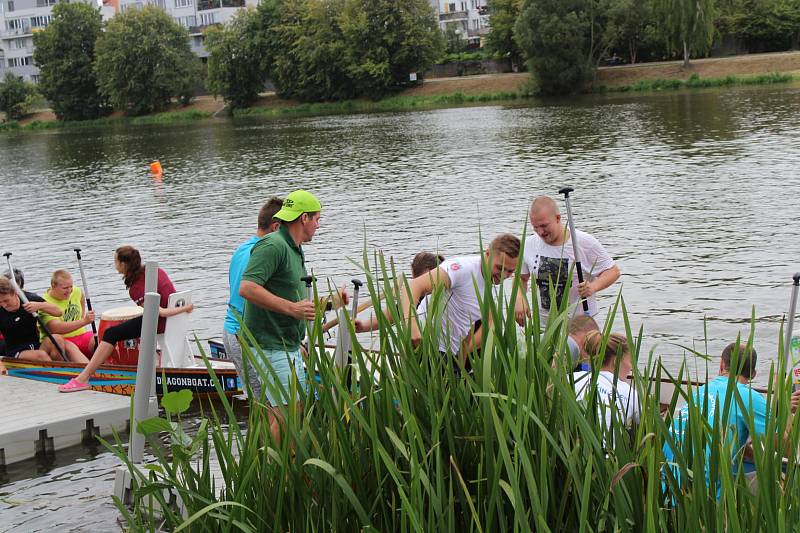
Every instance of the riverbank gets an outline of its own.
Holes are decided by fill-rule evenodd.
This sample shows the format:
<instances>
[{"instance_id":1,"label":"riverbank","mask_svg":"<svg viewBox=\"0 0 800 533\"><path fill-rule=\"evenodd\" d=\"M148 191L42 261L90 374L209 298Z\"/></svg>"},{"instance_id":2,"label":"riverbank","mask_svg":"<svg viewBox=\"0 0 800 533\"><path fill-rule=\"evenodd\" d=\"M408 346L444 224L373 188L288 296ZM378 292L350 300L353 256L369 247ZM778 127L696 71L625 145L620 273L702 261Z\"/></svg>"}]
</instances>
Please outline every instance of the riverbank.
<instances>
[{"instance_id":1,"label":"riverbank","mask_svg":"<svg viewBox=\"0 0 800 533\"><path fill-rule=\"evenodd\" d=\"M427 80L422 84L407 89L393 96L379 100L352 100L340 102L305 103L280 98L273 93L265 95L249 108L236 110L233 117L301 117L357 113L392 112L453 107L493 102L497 103L508 102L527 97L530 92L530 75L526 73L507 73ZM800 79L800 52L775 53L693 60L689 67L684 68L681 61L662 62L599 68L591 92L657 91L743 85L787 83ZM50 110L43 110L29 115L22 120L0 124L0 131L27 131L86 128L121 125L163 124L202 120L227 116L223 100L209 96L195 98L188 106L177 106L166 112L139 117L126 117L119 113L92 121L58 122Z\"/></svg>"}]
</instances>

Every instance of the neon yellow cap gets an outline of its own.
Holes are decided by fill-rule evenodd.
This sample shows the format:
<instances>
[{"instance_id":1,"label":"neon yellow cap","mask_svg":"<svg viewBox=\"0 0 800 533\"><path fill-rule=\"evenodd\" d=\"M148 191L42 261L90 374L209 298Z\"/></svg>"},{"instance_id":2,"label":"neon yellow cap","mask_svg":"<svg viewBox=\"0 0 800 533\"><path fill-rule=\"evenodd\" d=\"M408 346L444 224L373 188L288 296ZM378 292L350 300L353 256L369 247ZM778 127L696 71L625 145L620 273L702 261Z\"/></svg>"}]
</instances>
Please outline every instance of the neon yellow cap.
<instances>
[{"instance_id":1,"label":"neon yellow cap","mask_svg":"<svg viewBox=\"0 0 800 533\"><path fill-rule=\"evenodd\" d=\"M293 221L304 213L312 213L321 211L321 204L317 198L312 194L304 190L295 190L287 195L283 202L282 207L273 217L283 221L289 222Z\"/></svg>"}]
</instances>

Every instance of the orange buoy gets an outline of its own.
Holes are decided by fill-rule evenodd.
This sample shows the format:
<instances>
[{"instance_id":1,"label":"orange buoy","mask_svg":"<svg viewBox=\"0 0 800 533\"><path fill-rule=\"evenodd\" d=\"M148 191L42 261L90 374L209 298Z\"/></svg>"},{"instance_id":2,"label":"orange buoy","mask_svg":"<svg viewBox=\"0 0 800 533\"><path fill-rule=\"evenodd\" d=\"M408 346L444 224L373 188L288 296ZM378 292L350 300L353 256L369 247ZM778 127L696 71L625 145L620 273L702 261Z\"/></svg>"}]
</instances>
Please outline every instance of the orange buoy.
<instances>
[{"instance_id":1,"label":"orange buoy","mask_svg":"<svg viewBox=\"0 0 800 533\"><path fill-rule=\"evenodd\" d=\"M160 176L163 174L163 170L160 161L156 160L155 160L150 164L150 168L151 174L152 174L156 176Z\"/></svg>"}]
</instances>

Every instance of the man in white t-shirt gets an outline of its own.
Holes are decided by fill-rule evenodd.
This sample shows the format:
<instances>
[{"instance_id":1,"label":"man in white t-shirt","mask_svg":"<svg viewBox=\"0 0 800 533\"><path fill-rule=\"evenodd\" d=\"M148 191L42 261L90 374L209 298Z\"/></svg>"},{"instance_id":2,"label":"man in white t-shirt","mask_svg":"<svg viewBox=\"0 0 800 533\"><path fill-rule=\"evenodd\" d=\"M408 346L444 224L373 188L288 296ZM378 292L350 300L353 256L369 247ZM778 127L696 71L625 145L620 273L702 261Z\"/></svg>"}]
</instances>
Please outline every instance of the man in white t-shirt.
<instances>
[{"instance_id":1,"label":"man in white t-shirt","mask_svg":"<svg viewBox=\"0 0 800 533\"><path fill-rule=\"evenodd\" d=\"M538 290L541 321L545 322L553 301L560 304L575 257L568 229L562 221L560 213L554 200L546 196L540 196L535 199L530 210L530 221L535 233L525 240L523 263L521 270L521 277L526 290L528 281L533 273ZM585 281L579 285L577 275L573 273L572 285L569 289L569 305L576 305L576 313L582 312L581 298L587 298L590 316L597 315L597 304L595 294L613 284L620 276L619 268L600 242L590 234L576 229L579 258ZM523 305L523 299L517 306ZM519 307L516 314L521 314Z\"/></svg>"},{"instance_id":2,"label":"man in white t-shirt","mask_svg":"<svg viewBox=\"0 0 800 533\"><path fill-rule=\"evenodd\" d=\"M444 288L442 322L442 331L439 341L439 348L442 353L459 354L464 358L470 347L480 344L480 335L484 328L477 332L476 323L482 318L478 296L483 294L485 287L483 268L483 262L490 262L491 271L489 277L494 285L499 285L505 279L514 274L519 258L520 240L511 234L503 234L493 240L483 255L464 256L446 260L434 270L410 281L408 291L402 291L400 298L402 316L409 317L417 302L434 291L440 283ZM377 328L378 324L376 317L372 317L368 322L356 321L356 331L361 332L371 331ZM417 344L421 339L421 334L416 320L411 320L412 343ZM387 311L385 315L391 321L391 313Z\"/></svg>"}]
</instances>

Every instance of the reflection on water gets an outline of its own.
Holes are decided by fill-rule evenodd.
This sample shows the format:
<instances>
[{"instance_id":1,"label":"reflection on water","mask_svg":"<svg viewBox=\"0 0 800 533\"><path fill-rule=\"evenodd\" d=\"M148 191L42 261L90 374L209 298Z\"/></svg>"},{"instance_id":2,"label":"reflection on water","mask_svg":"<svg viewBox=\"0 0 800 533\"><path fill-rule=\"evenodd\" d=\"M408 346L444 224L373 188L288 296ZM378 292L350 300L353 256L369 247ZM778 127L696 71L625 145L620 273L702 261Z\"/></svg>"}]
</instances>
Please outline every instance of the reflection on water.
<instances>
[{"instance_id":1,"label":"reflection on water","mask_svg":"<svg viewBox=\"0 0 800 533\"><path fill-rule=\"evenodd\" d=\"M0 180L6 200L0 244L25 271L30 289L44 290L53 269L65 267L77 273L72 247L82 246L93 301L100 310L127 304L126 292L112 265L112 249L129 242L163 265L179 289L193 289L199 305L192 318L200 338L219 337L227 294L227 258L255 229L257 211L267 197L301 187L316 192L324 204L321 230L305 249L316 276L344 283L357 273L350 259L360 259L365 229L368 247L390 253L403 268L420 249L436 250L448 256L476 252L479 228L487 238L501 231L521 232L530 198L568 184L576 187L573 204L578 227L596 235L619 262L624 275L614 289L623 288L633 327L645 326L646 346L676 369L686 346L705 350L703 318L707 319L709 353L716 355L740 331L745 334L754 305L762 380L774 355L780 318L788 305L790 274L799 267L800 243L797 232L800 186L797 176L800 94L797 89L758 88L642 96L621 95L552 102L525 107L482 107L410 113L311 118L303 120L200 124L0 136ZM166 171L162 183L148 177L148 163L158 157ZM609 305L615 292L607 291L602 303Z\"/></svg>"}]
</instances>

